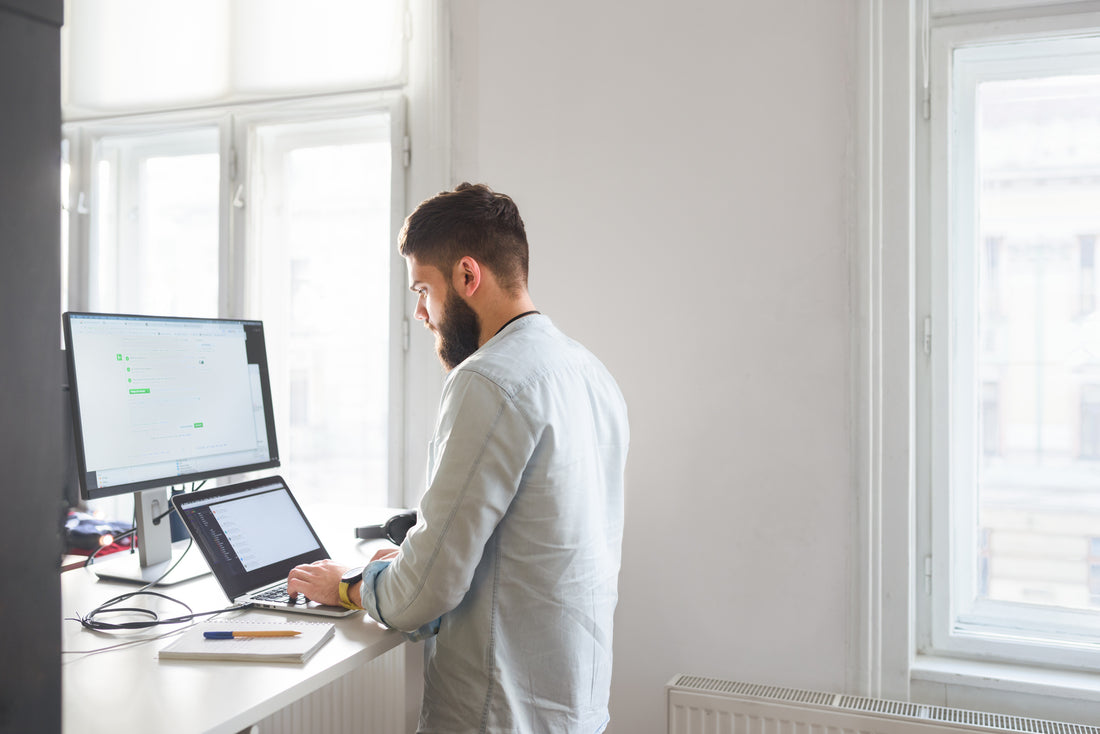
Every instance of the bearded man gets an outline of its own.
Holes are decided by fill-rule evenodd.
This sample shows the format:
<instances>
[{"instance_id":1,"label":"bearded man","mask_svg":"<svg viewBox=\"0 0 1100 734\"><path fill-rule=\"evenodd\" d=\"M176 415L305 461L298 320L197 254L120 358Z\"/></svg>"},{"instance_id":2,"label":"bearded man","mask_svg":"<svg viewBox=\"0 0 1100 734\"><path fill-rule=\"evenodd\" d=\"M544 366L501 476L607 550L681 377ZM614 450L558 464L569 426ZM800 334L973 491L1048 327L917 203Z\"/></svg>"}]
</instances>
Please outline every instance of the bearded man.
<instances>
[{"instance_id":1,"label":"bearded man","mask_svg":"<svg viewBox=\"0 0 1100 734\"><path fill-rule=\"evenodd\" d=\"M618 386L600 361L536 310L528 291L528 245L524 224L512 199L483 185L462 184L421 203L405 222L399 244L417 300L415 314L435 336L437 353L447 373L435 433L429 448L428 486L418 509L418 520L397 551L379 552L367 567L351 569L329 560L296 568L289 574L289 591L320 602L363 609L376 621L426 641L425 685L419 732L599 732L606 729L612 664L612 627L622 543L624 474L629 437L626 407Z\"/></svg>"}]
</instances>

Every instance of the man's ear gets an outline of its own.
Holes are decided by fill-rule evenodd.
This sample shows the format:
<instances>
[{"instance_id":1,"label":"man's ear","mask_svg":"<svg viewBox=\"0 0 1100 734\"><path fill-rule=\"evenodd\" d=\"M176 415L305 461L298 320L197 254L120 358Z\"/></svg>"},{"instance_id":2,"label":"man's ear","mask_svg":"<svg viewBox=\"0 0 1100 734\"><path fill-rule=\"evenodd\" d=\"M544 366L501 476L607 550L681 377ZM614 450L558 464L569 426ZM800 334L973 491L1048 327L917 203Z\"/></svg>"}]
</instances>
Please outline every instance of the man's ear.
<instances>
[{"instance_id":1,"label":"man's ear","mask_svg":"<svg viewBox=\"0 0 1100 734\"><path fill-rule=\"evenodd\" d=\"M456 291L464 297L471 297L480 287L482 280L482 271L478 262L470 256L465 256L455 264L452 274L452 283Z\"/></svg>"}]
</instances>

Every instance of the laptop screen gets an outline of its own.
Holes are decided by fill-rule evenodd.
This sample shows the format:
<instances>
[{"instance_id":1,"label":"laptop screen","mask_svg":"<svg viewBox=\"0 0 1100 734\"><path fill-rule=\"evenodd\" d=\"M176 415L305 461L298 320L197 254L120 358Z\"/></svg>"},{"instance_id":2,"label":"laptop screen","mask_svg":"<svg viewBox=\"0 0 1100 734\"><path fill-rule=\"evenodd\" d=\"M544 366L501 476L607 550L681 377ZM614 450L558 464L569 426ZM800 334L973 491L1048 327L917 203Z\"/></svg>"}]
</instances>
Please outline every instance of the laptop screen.
<instances>
[{"instance_id":1,"label":"laptop screen","mask_svg":"<svg viewBox=\"0 0 1100 734\"><path fill-rule=\"evenodd\" d=\"M173 500L187 528L199 546L213 573L230 599L285 579L294 566L326 558L328 554L281 477L272 477L176 496Z\"/></svg>"}]
</instances>

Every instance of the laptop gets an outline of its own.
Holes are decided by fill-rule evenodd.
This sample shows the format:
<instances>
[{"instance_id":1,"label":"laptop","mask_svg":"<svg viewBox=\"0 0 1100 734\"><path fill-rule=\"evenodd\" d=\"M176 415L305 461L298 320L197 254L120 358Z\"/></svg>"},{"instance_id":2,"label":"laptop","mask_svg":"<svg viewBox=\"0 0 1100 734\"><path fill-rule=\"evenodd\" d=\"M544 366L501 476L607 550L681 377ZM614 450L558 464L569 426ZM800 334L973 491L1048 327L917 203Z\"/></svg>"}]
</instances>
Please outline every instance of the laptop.
<instances>
[{"instance_id":1,"label":"laptop","mask_svg":"<svg viewBox=\"0 0 1100 734\"><path fill-rule=\"evenodd\" d=\"M301 594L292 602L286 592L287 575L293 567L330 557L281 476L275 476L216 488L175 495L172 500L177 512L201 551L226 596L234 603L283 611L337 617L348 616L356 611L337 606L327 606L308 600Z\"/></svg>"}]
</instances>

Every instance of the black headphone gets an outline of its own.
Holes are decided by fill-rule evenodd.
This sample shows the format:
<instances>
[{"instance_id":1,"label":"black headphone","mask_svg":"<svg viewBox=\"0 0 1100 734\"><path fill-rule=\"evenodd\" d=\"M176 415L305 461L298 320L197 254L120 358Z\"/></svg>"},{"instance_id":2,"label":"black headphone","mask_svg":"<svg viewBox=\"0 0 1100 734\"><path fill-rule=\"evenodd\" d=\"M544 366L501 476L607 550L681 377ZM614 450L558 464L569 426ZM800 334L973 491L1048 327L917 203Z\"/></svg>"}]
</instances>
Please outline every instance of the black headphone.
<instances>
[{"instance_id":1,"label":"black headphone","mask_svg":"<svg viewBox=\"0 0 1100 734\"><path fill-rule=\"evenodd\" d=\"M356 528L355 534L356 538L364 540L387 539L396 545L401 545L409 530L416 524L418 515L416 510L410 510L393 516L381 525L373 525Z\"/></svg>"}]
</instances>

